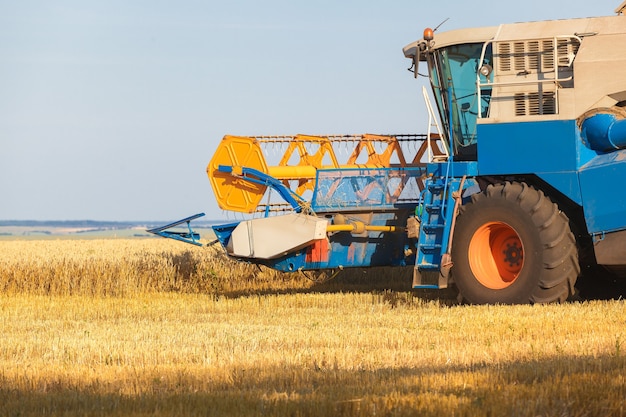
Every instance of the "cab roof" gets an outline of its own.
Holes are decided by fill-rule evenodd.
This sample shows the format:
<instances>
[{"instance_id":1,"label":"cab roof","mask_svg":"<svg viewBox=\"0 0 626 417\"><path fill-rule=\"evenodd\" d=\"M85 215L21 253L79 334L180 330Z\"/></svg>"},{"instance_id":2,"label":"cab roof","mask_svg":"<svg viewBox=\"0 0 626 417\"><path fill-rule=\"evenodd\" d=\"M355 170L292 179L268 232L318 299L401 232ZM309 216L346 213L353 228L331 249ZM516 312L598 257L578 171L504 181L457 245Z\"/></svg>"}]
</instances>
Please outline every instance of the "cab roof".
<instances>
[{"instance_id":1,"label":"cab roof","mask_svg":"<svg viewBox=\"0 0 626 417\"><path fill-rule=\"evenodd\" d=\"M626 16L622 14L615 16L553 20L519 23L503 24L499 26L453 30L439 33L435 33L431 50L442 48L453 45L471 43L481 43L489 40L500 41L507 41L539 39L568 35L589 36L600 34L622 33L626 24ZM412 58L419 53L419 45L424 43L423 38L407 45L403 49L404 55L408 58ZM425 59L421 55L420 60Z\"/></svg>"}]
</instances>

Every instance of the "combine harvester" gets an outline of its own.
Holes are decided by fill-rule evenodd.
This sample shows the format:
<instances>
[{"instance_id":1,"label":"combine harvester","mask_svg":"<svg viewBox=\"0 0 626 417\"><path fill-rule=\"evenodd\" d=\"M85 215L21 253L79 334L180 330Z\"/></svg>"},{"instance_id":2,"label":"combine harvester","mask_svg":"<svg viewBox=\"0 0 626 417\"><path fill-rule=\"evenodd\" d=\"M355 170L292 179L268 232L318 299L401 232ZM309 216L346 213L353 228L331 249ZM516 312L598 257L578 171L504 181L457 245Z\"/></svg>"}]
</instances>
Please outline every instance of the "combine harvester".
<instances>
[{"instance_id":1,"label":"combine harvester","mask_svg":"<svg viewBox=\"0 0 626 417\"><path fill-rule=\"evenodd\" d=\"M414 266L413 288L444 288L455 284L461 297L470 303L537 303L562 302L572 295L581 270L606 271L616 277L626 277L626 194L614 186L626 178L626 43L626 1L616 9L616 16L511 24L438 33L426 28L423 38L404 47L404 55L411 60L415 78L422 64L432 87L434 106L424 91L429 118L428 131L425 135L372 135L224 137L206 170L217 201L223 210L250 214L250 219L212 227L229 257L283 271L339 270L352 267ZM197 215L151 232L199 245L195 232L171 232L172 227L192 221Z\"/></svg>"}]
</instances>

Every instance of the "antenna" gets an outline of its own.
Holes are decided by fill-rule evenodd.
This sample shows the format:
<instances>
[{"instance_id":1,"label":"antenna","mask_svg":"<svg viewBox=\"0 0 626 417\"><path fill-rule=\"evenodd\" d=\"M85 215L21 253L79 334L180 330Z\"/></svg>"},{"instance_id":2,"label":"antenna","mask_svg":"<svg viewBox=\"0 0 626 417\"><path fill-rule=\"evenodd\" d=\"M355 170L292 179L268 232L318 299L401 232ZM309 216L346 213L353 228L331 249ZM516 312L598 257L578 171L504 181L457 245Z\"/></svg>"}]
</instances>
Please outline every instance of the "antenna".
<instances>
[{"instance_id":1,"label":"antenna","mask_svg":"<svg viewBox=\"0 0 626 417\"><path fill-rule=\"evenodd\" d=\"M434 32L446 22L450 19L449 17L444 20L438 25L433 29L433 33ZM626 8L626 0L624 2L624 3L622 8Z\"/></svg>"}]
</instances>

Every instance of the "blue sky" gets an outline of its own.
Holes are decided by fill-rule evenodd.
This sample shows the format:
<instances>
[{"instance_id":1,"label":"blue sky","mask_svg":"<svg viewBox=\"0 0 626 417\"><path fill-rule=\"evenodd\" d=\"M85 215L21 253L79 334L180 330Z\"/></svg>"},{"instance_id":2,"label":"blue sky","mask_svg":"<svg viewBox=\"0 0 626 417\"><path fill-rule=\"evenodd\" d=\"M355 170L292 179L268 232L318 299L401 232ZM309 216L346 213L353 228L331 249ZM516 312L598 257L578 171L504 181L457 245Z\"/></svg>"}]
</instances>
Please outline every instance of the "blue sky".
<instances>
[{"instance_id":1,"label":"blue sky","mask_svg":"<svg viewBox=\"0 0 626 417\"><path fill-rule=\"evenodd\" d=\"M567 2L526 1L472 2L458 0L426 2L416 0L364 1L234 0L230 1L64 0L0 0L0 220L173 220L203 211L212 219L226 218L216 204L204 169L224 134L242 135L360 133L423 133L426 129L420 84L406 70L410 63L402 54L402 47L420 37L424 27L432 27L449 18L439 31L521 21L611 15L621 0L574 0Z\"/></svg>"}]
</instances>

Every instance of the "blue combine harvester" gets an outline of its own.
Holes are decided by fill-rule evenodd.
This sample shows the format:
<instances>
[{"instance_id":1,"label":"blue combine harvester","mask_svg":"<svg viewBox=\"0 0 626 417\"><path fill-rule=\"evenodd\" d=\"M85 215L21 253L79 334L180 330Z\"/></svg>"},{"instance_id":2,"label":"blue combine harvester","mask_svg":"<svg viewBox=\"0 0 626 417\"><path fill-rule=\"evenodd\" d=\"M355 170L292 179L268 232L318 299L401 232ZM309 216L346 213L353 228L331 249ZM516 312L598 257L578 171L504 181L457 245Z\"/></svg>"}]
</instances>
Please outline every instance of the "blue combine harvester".
<instances>
[{"instance_id":1,"label":"blue combine harvester","mask_svg":"<svg viewBox=\"0 0 626 417\"><path fill-rule=\"evenodd\" d=\"M438 33L426 28L423 38L404 47L404 55L412 61L414 74L422 67L430 82L434 106L424 91L430 118L426 135L367 135L224 137L206 170L220 208L250 215L247 220L213 227L218 239L230 257L284 271L335 270L352 267L414 266L413 288L445 288L454 284L462 298L471 303L535 303L562 302L575 293L575 284L586 272L588 287L603 286L595 277L609 274L614 280L626 276L626 194L618 189L621 180L626 180L626 70L626 30L625 3L616 10L617 16L511 24ZM188 232L167 236L198 243L191 227ZM166 235L167 227L154 231ZM280 156L272 159L270 149Z\"/></svg>"}]
</instances>

